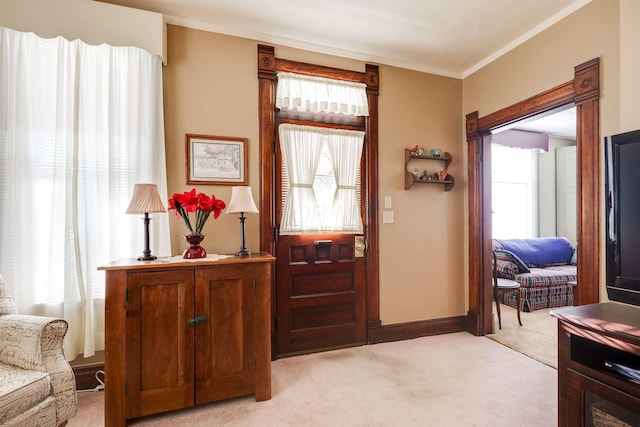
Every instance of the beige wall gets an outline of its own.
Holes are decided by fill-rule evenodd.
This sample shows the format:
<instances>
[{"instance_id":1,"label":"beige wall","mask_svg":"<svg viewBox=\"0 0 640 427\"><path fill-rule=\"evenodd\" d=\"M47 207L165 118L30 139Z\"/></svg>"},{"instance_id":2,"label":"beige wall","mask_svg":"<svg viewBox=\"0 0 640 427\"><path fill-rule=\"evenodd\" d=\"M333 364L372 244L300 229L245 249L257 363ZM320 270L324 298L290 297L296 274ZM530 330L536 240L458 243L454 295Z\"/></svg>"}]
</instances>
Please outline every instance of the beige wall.
<instances>
[{"instance_id":1,"label":"beige wall","mask_svg":"<svg viewBox=\"0 0 640 427\"><path fill-rule=\"evenodd\" d=\"M619 13L617 0L595 0L581 9L465 79L463 83L463 104L464 114L478 110L481 117L573 79L574 66L599 56L601 63L601 101L602 117L601 128L603 135L618 130L619 66Z\"/></svg>"},{"instance_id":2,"label":"beige wall","mask_svg":"<svg viewBox=\"0 0 640 427\"><path fill-rule=\"evenodd\" d=\"M164 68L165 137L167 165L168 195L189 190L195 187L197 191L212 194L226 202L230 200L231 186L187 185L185 173L185 133L249 138L249 183L257 202L258 172L258 112L257 101L258 85L256 69L256 43L251 41L168 25L168 66ZM210 253L235 253L241 246L239 216L222 214L217 220L210 217L202 232L206 235L203 246ZM186 229L181 219L172 216L170 223L173 255L178 255L186 246L184 236ZM247 239L247 249L258 250L258 215L248 214L246 223Z\"/></svg>"},{"instance_id":3,"label":"beige wall","mask_svg":"<svg viewBox=\"0 0 640 427\"><path fill-rule=\"evenodd\" d=\"M380 224L380 281L381 317L384 324L465 314L463 237L464 221L463 211L465 192L465 178L462 172L462 143L459 129L464 126L461 117L461 80L383 66L380 71L380 86L379 207L384 210L384 196L391 196L395 220L394 224ZM410 148L417 144L427 149L440 148L451 153L454 158L449 170L458 182L452 191L446 192L441 186L416 184L408 190L404 190L404 148ZM412 160L409 168L427 169L431 174L444 166L438 162Z\"/></svg>"},{"instance_id":4,"label":"beige wall","mask_svg":"<svg viewBox=\"0 0 640 427\"><path fill-rule=\"evenodd\" d=\"M395 223L380 225L381 317L384 324L464 314L463 239L463 202L464 188L460 158L461 98L461 81L392 67L380 67L379 173L381 211L383 206L383 195L392 197ZM257 199L258 173L258 117L257 42L253 41L174 26L168 26L168 65L165 69L165 117L168 183L169 194L188 190L193 187L185 184L184 160L185 156L184 133L249 137L249 179ZM439 147L455 156L450 172L459 177L461 184L449 193L439 186L419 186L407 191L403 190L404 148L416 144L429 148ZM224 253L235 252L239 247L239 224L236 216L222 215L220 219L208 222L203 233L207 235L203 245L210 252ZM365 71L362 62L276 46L276 57L360 71ZM174 254L184 249L182 221L175 219L171 224L172 245ZM248 249L259 249L257 216L250 216L247 221ZM224 200L229 201L230 186L197 186L198 191L211 192Z\"/></svg>"},{"instance_id":5,"label":"beige wall","mask_svg":"<svg viewBox=\"0 0 640 427\"><path fill-rule=\"evenodd\" d=\"M640 80L638 77L638 70L640 70L640 49L638 49L638 42L640 39L640 27L637 22L640 17L640 3L636 0L620 0L620 89L620 104L619 113L620 119L618 132L625 132L640 129L640 114L638 114L638 98L640 95Z\"/></svg>"},{"instance_id":6,"label":"beige wall","mask_svg":"<svg viewBox=\"0 0 640 427\"><path fill-rule=\"evenodd\" d=\"M468 77L463 81L463 110L465 114L478 110L481 117L525 99L573 79L574 67L596 57L601 59L601 136L619 132L620 102L620 55L619 50L620 28L619 24L620 16L617 0L595 0L584 7L532 39ZM604 259L604 226L602 230L602 259ZM602 284L604 282L604 260L601 267ZM604 286L601 286L601 298L606 298Z\"/></svg>"}]
</instances>

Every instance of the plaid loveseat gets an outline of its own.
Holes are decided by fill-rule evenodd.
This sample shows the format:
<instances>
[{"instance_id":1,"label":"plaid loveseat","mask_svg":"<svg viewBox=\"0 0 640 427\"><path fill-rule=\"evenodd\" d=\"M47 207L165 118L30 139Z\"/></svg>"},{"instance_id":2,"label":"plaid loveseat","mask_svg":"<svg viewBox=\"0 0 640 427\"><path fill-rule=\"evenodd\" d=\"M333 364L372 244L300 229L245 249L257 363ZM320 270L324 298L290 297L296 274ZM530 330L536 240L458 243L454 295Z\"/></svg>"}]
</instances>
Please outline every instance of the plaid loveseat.
<instances>
[{"instance_id":1,"label":"plaid loveseat","mask_svg":"<svg viewBox=\"0 0 640 427\"><path fill-rule=\"evenodd\" d=\"M521 304L520 310L527 312L540 309L573 305L573 286L567 283L577 280L577 269L575 261L575 249L566 238L558 237L546 237L530 239L493 239L493 248L496 253L498 276L520 282ZM502 302L515 308L517 304L515 293L502 295Z\"/></svg>"}]
</instances>

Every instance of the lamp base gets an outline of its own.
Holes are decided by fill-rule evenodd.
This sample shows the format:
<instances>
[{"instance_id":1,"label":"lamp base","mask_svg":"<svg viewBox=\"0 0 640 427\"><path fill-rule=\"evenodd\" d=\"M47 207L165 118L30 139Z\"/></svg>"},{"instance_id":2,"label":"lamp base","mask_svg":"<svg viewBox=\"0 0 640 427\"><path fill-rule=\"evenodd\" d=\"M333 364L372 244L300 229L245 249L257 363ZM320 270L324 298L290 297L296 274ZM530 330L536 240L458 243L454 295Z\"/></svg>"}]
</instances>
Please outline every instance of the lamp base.
<instances>
[{"instance_id":1,"label":"lamp base","mask_svg":"<svg viewBox=\"0 0 640 427\"><path fill-rule=\"evenodd\" d=\"M156 260L157 258L156 256L150 255L145 255L138 257L137 260L141 261Z\"/></svg>"},{"instance_id":2,"label":"lamp base","mask_svg":"<svg viewBox=\"0 0 640 427\"><path fill-rule=\"evenodd\" d=\"M245 249L241 249L240 251L236 252L235 256L238 257L246 257L251 256L251 252Z\"/></svg>"}]
</instances>

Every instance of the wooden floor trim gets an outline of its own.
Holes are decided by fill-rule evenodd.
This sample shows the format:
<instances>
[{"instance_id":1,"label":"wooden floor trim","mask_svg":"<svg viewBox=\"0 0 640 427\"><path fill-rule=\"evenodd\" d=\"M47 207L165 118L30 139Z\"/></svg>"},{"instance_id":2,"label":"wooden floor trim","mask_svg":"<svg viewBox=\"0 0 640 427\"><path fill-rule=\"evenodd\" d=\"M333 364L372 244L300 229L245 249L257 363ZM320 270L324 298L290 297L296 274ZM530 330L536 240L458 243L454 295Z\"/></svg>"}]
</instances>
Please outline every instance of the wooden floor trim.
<instances>
[{"instance_id":1,"label":"wooden floor trim","mask_svg":"<svg viewBox=\"0 0 640 427\"><path fill-rule=\"evenodd\" d=\"M465 331L466 316L455 316L444 318L434 319L386 325L382 325L382 342L390 342L416 338L450 333L461 332Z\"/></svg>"}]
</instances>

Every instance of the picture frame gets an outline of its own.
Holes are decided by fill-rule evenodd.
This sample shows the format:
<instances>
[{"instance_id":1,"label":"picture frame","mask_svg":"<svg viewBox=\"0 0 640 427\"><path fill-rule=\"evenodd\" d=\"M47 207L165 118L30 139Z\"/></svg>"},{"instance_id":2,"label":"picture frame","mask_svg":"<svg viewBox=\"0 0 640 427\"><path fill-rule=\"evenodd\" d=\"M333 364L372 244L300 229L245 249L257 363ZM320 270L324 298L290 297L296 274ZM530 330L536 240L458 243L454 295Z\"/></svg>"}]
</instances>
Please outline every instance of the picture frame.
<instances>
[{"instance_id":1,"label":"picture frame","mask_svg":"<svg viewBox=\"0 0 640 427\"><path fill-rule=\"evenodd\" d=\"M186 134L185 138L186 152L186 184L221 185L248 185L248 138L191 134Z\"/></svg>"}]
</instances>

